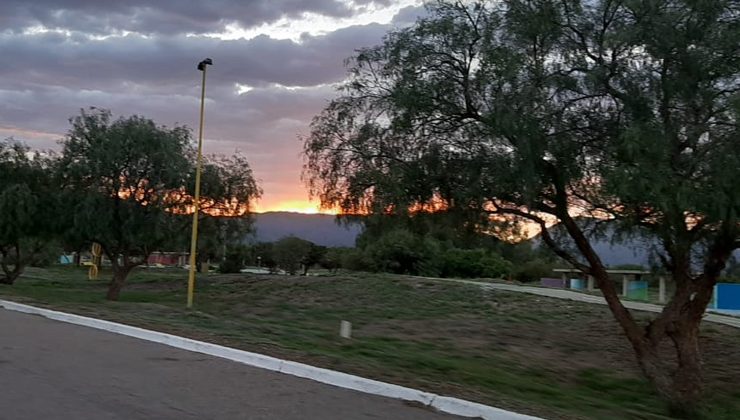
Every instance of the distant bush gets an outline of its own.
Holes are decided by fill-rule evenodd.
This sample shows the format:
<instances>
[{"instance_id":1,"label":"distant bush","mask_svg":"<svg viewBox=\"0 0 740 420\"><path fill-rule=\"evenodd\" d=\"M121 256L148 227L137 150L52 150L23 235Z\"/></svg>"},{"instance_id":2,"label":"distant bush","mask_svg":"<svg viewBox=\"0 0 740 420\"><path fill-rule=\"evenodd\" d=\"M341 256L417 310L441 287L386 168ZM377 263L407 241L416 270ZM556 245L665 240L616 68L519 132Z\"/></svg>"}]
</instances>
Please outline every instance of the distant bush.
<instances>
[{"instance_id":1,"label":"distant bush","mask_svg":"<svg viewBox=\"0 0 740 420\"><path fill-rule=\"evenodd\" d=\"M353 271L367 271L371 272L378 271L378 268L373 259L362 250L360 249L347 249L341 256L341 267Z\"/></svg>"},{"instance_id":2,"label":"distant bush","mask_svg":"<svg viewBox=\"0 0 740 420\"><path fill-rule=\"evenodd\" d=\"M273 244L273 255L278 267L291 275L295 275L306 260L310 253L314 244L308 241L293 236L289 236L281 239Z\"/></svg>"},{"instance_id":3,"label":"distant bush","mask_svg":"<svg viewBox=\"0 0 740 420\"><path fill-rule=\"evenodd\" d=\"M319 262L319 266L330 271L335 271L342 267L342 262L343 256L351 249L345 248L327 248L320 261Z\"/></svg>"},{"instance_id":4,"label":"distant bush","mask_svg":"<svg viewBox=\"0 0 740 420\"><path fill-rule=\"evenodd\" d=\"M423 244L419 237L407 230L403 229L395 229L384 234L377 240L367 245L364 251L371 258L378 270L388 272L399 274L418 274L420 264L424 258L424 253Z\"/></svg>"},{"instance_id":5,"label":"distant bush","mask_svg":"<svg viewBox=\"0 0 740 420\"><path fill-rule=\"evenodd\" d=\"M233 255L227 255L226 259L222 261L218 267L218 271L223 274L235 273L239 273L242 267L241 260L240 258L234 258Z\"/></svg>"},{"instance_id":6,"label":"distant bush","mask_svg":"<svg viewBox=\"0 0 740 420\"><path fill-rule=\"evenodd\" d=\"M465 278L488 277L493 278L504 277L511 273L513 268L511 263L499 255L482 249L471 249L473 250L451 248L441 254L441 264L440 275L444 277L461 277Z\"/></svg>"},{"instance_id":7,"label":"distant bush","mask_svg":"<svg viewBox=\"0 0 740 420\"><path fill-rule=\"evenodd\" d=\"M512 277L516 280L522 282L530 282L537 281L544 277L552 277L555 264L547 260L539 259L534 259L518 265L512 270Z\"/></svg>"},{"instance_id":8,"label":"distant bush","mask_svg":"<svg viewBox=\"0 0 740 420\"><path fill-rule=\"evenodd\" d=\"M503 278L509 276L513 269L513 264L496 253L489 253L482 258L479 262L483 268L480 277L495 278Z\"/></svg>"}]
</instances>

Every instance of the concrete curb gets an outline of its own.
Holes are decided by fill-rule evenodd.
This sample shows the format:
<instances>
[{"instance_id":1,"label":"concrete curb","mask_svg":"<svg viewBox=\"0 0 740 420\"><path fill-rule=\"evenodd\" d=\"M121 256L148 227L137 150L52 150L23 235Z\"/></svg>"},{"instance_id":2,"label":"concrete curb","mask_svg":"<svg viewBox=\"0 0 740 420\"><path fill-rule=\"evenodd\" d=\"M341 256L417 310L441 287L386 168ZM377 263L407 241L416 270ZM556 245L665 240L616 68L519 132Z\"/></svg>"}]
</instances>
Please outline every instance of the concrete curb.
<instances>
[{"instance_id":1,"label":"concrete curb","mask_svg":"<svg viewBox=\"0 0 740 420\"><path fill-rule=\"evenodd\" d=\"M209 343L103 320L46 309L4 300L0 300L0 307L8 310L37 315L50 319L97 329L161 344L230 360L251 366L311 380L364 393L420 403L446 413L466 417L474 417L490 420L541 420L541 419L465 400L444 396L335 371Z\"/></svg>"}]
</instances>

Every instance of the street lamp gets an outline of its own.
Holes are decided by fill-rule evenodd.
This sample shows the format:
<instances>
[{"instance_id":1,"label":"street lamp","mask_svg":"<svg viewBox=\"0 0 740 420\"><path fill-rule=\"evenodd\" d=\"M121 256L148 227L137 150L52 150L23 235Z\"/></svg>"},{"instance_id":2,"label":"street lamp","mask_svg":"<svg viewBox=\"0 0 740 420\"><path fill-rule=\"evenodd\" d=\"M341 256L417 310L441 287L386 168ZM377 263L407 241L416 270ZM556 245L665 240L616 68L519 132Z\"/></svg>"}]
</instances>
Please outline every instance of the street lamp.
<instances>
[{"instance_id":1,"label":"street lamp","mask_svg":"<svg viewBox=\"0 0 740 420\"><path fill-rule=\"evenodd\" d=\"M190 256L190 261L187 296L187 307L191 309L193 302L193 298L195 281L196 259L198 231L198 223L201 173L202 161L202 146L204 119L205 85L206 81L206 71L207 65L213 65L211 58L206 58L198 64L197 69L202 72L202 82L200 112L200 121L197 156L194 204Z\"/></svg>"}]
</instances>

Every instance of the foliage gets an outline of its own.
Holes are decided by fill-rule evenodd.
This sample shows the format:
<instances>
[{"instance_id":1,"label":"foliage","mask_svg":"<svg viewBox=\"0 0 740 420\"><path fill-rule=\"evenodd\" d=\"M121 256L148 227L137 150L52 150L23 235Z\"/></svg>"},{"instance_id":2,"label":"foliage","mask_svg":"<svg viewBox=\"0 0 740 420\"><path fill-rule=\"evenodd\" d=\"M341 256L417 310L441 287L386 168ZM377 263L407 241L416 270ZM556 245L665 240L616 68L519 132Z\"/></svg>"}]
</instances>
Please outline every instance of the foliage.
<instances>
[{"instance_id":1,"label":"foliage","mask_svg":"<svg viewBox=\"0 0 740 420\"><path fill-rule=\"evenodd\" d=\"M677 410L690 411L701 394L701 360L697 345L699 326L714 286L732 251L740 246L740 198L735 181L740 177L738 117L740 100L740 14L733 0L690 2L682 0L565 2L512 0L501 2L437 2L429 5L429 15L409 28L390 32L381 46L364 49L350 60L350 80L342 87L342 94L314 119L310 136L305 139L306 177L311 191L327 206L338 206L347 212L369 214L402 214L426 206L506 218L540 227L542 241L566 262L594 278L634 350L643 373ZM660 242L659 259L678 285L666 309L645 328L621 303L616 289L576 214L596 219L611 218L624 232L651 236ZM563 246L548 232L554 221L562 226L569 246ZM692 271L692 256L699 255L701 270ZM665 356L661 343L671 343L674 354Z\"/></svg>"},{"instance_id":2,"label":"foliage","mask_svg":"<svg viewBox=\"0 0 740 420\"><path fill-rule=\"evenodd\" d=\"M258 266L267 268L271 271L274 271L277 267L277 261L275 257L274 250L274 243L262 242L258 243L251 248L251 253L253 257L252 263Z\"/></svg>"},{"instance_id":3,"label":"foliage","mask_svg":"<svg viewBox=\"0 0 740 420\"><path fill-rule=\"evenodd\" d=\"M221 262L218 267L218 272L223 274L232 273L239 273L242 268L243 268L242 261L239 254L227 252L224 258Z\"/></svg>"},{"instance_id":4,"label":"foliage","mask_svg":"<svg viewBox=\"0 0 740 420\"><path fill-rule=\"evenodd\" d=\"M320 261L319 260L319 265L323 268L333 272L335 272L342 267L342 260L344 256L347 252L352 250L348 248L327 248Z\"/></svg>"},{"instance_id":5,"label":"foliage","mask_svg":"<svg viewBox=\"0 0 740 420\"><path fill-rule=\"evenodd\" d=\"M48 258L49 252L54 249L53 239L57 232L62 218L59 214L58 191L53 174L53 160L38 153L31 153L28 147L19 142L10 139L0 142L0 269L0 283L12 284L23 272L26 266L43 264Z\"/></svg>"},{"instance_id":6,"label":"foliage","mask_svg":"<svg viewBox=\"0 0 740 420\"><path fill-rule=\"evenodd\" d=\"M553 274L553 269L557 267L550 261L539 258L538 258L515 265L512 271L512 278L520 282L536 282L545 277L551 277Z\"/></svg>"},{"instance_id":7,"label":"foliage","mask_svg":"<svg viewBox=\"0 0 740 420\"><path fill-rule=\"evenodd\" d=\"M361 249L355 248L350 248L341 253L341 267L351 271L372 272L378 271L378 267L375 261L365 252Z\"/></svg>"},{"instance_id":8,"label":"foliage","mask_svg":"<svg viewBox=\"0 0 740 420\"><path fill-rule=\"evenodd\" d=\"M199 263L211 260L223 260L226 247L238 245L243 242L245 237L253 231L253 221L251 217L251 204L263 194L254 178L253 173L245 157L238 152L228 157L216 155L205 156L201 179L201 192L198 247L197 255ZM190 231L181 238L183 248L189 247ZM195 175L189 177L188 191L193 193Z\"/></svg>"},{"instance_id":9,"label":"foliage","mask_svg":"<svg viewBox=\"0 0 740 420\"><path fill-rule=\"evenodd\" d=\"M407 213L403 211L399 214L385 214L371 215L355 219L361 221L364 226L362 233L357 237L357 246L363 247L367 244L377 240L390 230L402 229L420 237L427 237L445 245L464 249L481 248L493 249L504 244L497 236L491 234L492 230L505 228L500 221L492 220L483 214L471 215L455 211L441 210L433 211L419 210Z\"/></svg>"},{"instance_id":10,"label":"foliage","mask_svg":"<svg viewBox=\"0 0 740 420\"><path fill-rule=\"evenodd\" d=\"M418 274L420 264L424 258L424 250L421 249L421 245L418 237L406 230L396 229L387 232L377 240L367 245L364 250L367 254L375 263L379 270L399 274Z\"/></svg>"},{"instance_id":11,"label":"foliage","mask_svg":"<svg viewBox=\"0 0 740 420\"><path fill-rule=\"evenodd\" d=\"M480 278L480 277L497 278L505 277L511 273L513 268L512 264L497 254L491 253L481 249L466 250L464 249L450 249L441 254L442 260L441 276L447 277Z\"/></svg>"},{"instance_id":12,"label":"foliage","mask_svg":"<svg viewBox=\"0 0 740 420\"><path fill-rule=\"evenodd\" d=\"M274 259L278 267L291 275L295 274L308 257L314 245L310 242L293 236L288 236L274 243L273 250Z\"/></svg>"},{"instance_id":13,"label":"foliage","mask_svg":"<svg viewBox=\"0 0 740 420\"><path fill-rule=\"evenodd\" d=\"M74 216L69 235L86 241L100 243L113 268L113 276L107 297L112 300L117 299L130 271L145 261L151 252L165 245L172 246L187 235L190 220L186 216L193 208L194 157L189 130L179 126L171 128L156 125L152 120L137 116L113 120L110 111L91 109L70 120L72 126L63 144L60 171L68 208ZM260 195L246 163L241 157L230 160L210 159L205 166L200 207L204 213L225 216L248 217L249 202ZM214 227L211 231L221 232L223 227L233 222L212 220ZM209 223L205 222L205 238L209 237Z\"/></svg>"},{"instance_id":14,"label":"foliage","mask_svg":"<svg viewBox=\"0 0 740 420\"><path fill-rule=\"evenodd\" d=\"M326 247L318 245L311 243L308 251L302 259L301 264L304 270L302 275L307 275L309 268L318 265L322 262L327 251Z\"/></svg>"},{"instance_id":15,"label":"foliage","mask_svg":"<svg viewBox=\"0 0 740 420\"><path fill-rule=\"evenodd\" d=\"M63 144L61 168L65 191L74 215L72 229L88 241L100 243L115 272L109 288L108 299L116 300L128 274L134 267L143 263L151 252L169 240L184 225L178 222L178 213L186 204L176 193L183 190L190 170L190 163L186 155L190 138L189 131L182 127L167 128L157 126L153 121L137 116L112 120L110 111L91 109L70 120L72 126Z\"/></svg>"}]
</instances>

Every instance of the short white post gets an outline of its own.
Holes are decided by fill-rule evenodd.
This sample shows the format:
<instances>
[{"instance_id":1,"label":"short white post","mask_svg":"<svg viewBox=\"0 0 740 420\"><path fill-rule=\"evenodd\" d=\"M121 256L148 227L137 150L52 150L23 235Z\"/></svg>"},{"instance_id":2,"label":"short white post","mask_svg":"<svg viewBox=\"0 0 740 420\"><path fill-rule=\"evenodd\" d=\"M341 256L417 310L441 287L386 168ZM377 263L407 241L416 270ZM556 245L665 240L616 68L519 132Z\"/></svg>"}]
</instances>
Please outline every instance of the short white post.
<instances>
[{"instance_id":1,"label":"short white post","mask_svg":"<svg viewBox=\"0 0 740 420\"><path fill-rule=\"evenodd\" d=\"M623 288L622 295L625 297L627 297L629 289L629 276L627 275L623 275Z\"/></svg>"},{"instance_id":2,"label":"short white post","mask_svg":"<svg viewBox=\"0 0 740 420\"><path fill-rule=\"evenodd\" d=\"M350 322L342 320L340 323L340 335L342 338L349 339L351 338L351 334L352 326Z\"/></svg>"},{"instance_id":3,"label":"short white post","mask_svg":"<svg viewBox=\"0 0 740 420\"><path fill-rule=\"evenodd\" d=\"M665 303L666 301L666 284L665 277L661 276L659 278L659 303Z\"/></svg>"},{"instance_id":4,"label":"short white post","mask_svg":"<svg viewBox=\"0 0 740 420\"><path fill-rule=\"evenodd\" d=\"M588 283L587 286L588 291L594 291L595 289L595 281L593 276L592 275L588 275L587 280Z\"/></svg>"},{"instance_id":5,"label":"short white post","mask_svg":"<svg viewBox=\"0 0 740 420\"><path fill-rule=\"evenodd\" d=\"M569 279L568 273L564 273L566 272L562 273L561 278L563 282L563 286L562 287L567 289L568 287L569 289L569 282L568 277Z\"/></svg>"}]
</instances>

